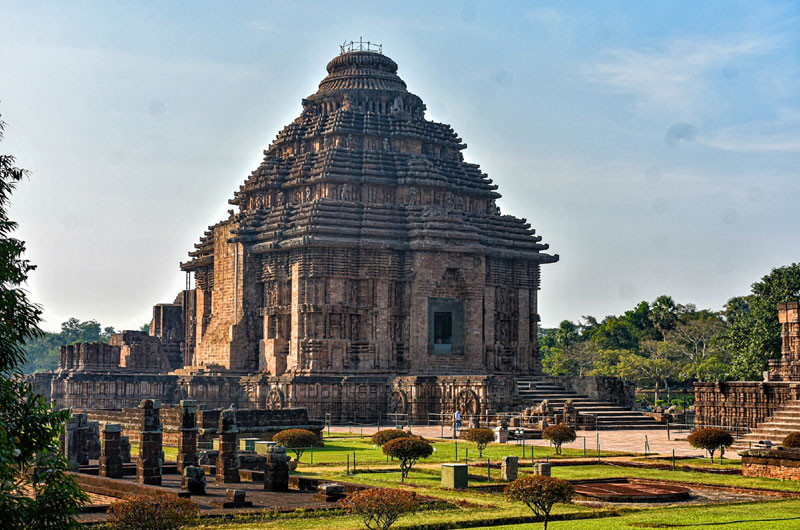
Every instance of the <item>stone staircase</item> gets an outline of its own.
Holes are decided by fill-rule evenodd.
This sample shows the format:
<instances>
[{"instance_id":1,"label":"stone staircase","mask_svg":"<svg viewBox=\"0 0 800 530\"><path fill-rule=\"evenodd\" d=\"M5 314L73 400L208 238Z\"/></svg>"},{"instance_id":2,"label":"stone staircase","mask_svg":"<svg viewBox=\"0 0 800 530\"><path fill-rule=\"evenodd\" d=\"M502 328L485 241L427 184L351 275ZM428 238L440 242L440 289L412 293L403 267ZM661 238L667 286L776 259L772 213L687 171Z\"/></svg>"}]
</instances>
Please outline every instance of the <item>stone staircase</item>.
<instances>
[{"instance_id":1,"label":"stone staircase","mask_svg":"<svg viewBox=\"0 0 800 530\"><path fill-rule=\"evenodd\" d=\"M768 440L775 446L781 445L785 436L792 432L800 432L800 400L793 400L788 402L774 412L772 416L766 418L764 422L759 423L755 428L735 441L731 449L738 450L748 449L752 444L753 448L759 441Z\"/></svg>"},{"instance_id":2,"label":"stone staircase","mask_svg":"<svg viewBox=\"0 0 800 530\"><path fill-rule=\"evenodd\" d=\"M597 429L604 430L662 429L667 427L654 419L639 412L630 410L611 402L600 401L566 389L562 386L551 383L542 378L530 377L517 377L517 389L524 406L534 407L546 398L552 412L560 413L566 400L571 399L575 408L579 413L596 417Z\"/></svg>"}]
</instances>

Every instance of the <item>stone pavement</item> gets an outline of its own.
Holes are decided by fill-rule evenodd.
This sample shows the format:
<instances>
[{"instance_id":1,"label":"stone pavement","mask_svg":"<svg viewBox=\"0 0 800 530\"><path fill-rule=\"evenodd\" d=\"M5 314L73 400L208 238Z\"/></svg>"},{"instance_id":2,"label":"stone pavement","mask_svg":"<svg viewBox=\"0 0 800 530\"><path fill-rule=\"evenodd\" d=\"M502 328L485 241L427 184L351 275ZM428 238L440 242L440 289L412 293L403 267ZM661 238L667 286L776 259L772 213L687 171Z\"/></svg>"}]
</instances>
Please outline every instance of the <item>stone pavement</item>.
<instances>
[{"instance_id":1,"label":"stone pavement","mask_svg":"<svg viewBox=\"0 0 800 530\"><path fill-rule=\"evenodd\" d=\"M704 456L704 452L691 447L686 440L689 431L678 432L672 431L668 434L666 429L655 430L583 431L578 431L576 441L570 444L565 444L564 448L583 450L584 437L587 451L594 451L599 437L601 451L614 451L636 453L645 453L645 439L649 444L649 454L671 456L673 448L677 457ZM377 431L377 426L366 426L362 428L358 426L331 426L330 433L348 433L359 434L363 431L364 436L370 436ZM442 432L441 426L412 425L411 430L416 434L432 439L441 438ZM526 445L548 446L549 442L545 440L525 440ZM449 440L452 436L452 430L448 427L444 428L444 437ZM733 450L727 450L725 456L731 458L738 456ZM384 425L382 429L393 428L393 425ZM517 444L517 441L510 441L509 444Z\"/></svg>"}]
</instances>

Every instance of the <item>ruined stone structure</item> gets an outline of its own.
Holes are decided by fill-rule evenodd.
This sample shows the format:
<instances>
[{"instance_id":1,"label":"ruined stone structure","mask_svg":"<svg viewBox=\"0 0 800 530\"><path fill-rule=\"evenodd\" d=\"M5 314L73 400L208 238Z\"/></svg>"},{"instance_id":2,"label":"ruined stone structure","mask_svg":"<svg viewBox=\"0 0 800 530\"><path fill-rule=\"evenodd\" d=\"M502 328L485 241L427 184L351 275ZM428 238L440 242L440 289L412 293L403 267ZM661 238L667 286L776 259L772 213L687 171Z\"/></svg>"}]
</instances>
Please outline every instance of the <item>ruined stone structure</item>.
<instances>
[{"instance_id":1,"label":"ruined stone structure","mask_svg":"<svg viewBox=\"0 0 800 530\"><path fill-rule=\"evenodd\" d=\"M409 414L412 420L426 420L428 412L450 413L457 407L468 418L515 403L515 376L541 374L537 340L540 265L557 261L524 219L500 214L497 187L475 164L465 162L462 153L466 146L450 126L426 120L423 100L408 91L395 62L379 52L353 48L332 59L317 92L302 101L302 113L276 136L260 164L233 195L229 217L209 227L180 269L194 276L194 288L181 292L173 303L155 306L149 333L127 332L114 336L109 345L77 345L63 348L60 368L47 380L39 375L38 386L59 405L83 408L123 408L146 396L171 403L188 398L211 407L274 409L304 406L315 419L330 412L332 419L372 419L388 413Z\"/></svg>"},{"instance_id":2,"label":"ruined stone structure","mask_svg":"<svg viewBox=\"0 0 800 530\"><path fill-rule=\"evenodd\" d=\"M800 302L778 304L778 314L782 330L781 358L769 361L769 371L765 372L763 381L738 381L695 384L696 423L702 425L719 425L754 429L753 433L744 436L744 447L750 441L754 442L770 439L777 445L788 432L800 430L800 422L797 414L800 410ZM770 425L772 418L776 424L774 428Z\"/></svg>"},{"instance_id":3,"label":"ruined stone structure","mask_svg":"<svg viewBox=\"0 0 800 530\"><path fill-rule=\"evenodd\" d=\"M142 400L140 407L143 411L141 427L139 453L136 472L137 482L141 484L160 485L162 481L162 469L163 459L161 426L159 417L160 403L156 400Z\"/></svg>"}]
</instances>

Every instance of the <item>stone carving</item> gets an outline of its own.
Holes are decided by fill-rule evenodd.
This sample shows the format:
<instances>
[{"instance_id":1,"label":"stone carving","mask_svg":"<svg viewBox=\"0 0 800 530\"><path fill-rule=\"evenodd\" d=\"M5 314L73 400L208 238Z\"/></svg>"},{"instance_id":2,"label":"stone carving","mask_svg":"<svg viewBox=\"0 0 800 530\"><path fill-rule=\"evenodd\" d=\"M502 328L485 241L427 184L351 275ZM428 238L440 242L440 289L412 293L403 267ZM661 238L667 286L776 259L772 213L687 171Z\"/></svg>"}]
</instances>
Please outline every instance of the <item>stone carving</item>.
<instances>
[{"instance_id":1,"label":"stone carving","mask_svg":"<svg viewBox=\"0 0 800 530\"><path fill-rule=\"evenodd\" d=\"M305 188L305 202L311 202L312 198L312 190L310 186Z\"/></svg>"},{"instance_id":2,"label":"stone carving","mask_svg":"<svg viewBox=\"0 0 800 530\"><path fill-rule=\"evenodd\" d=\"M465 207L464 201L464 197L459 196L455 198L455 209L459 211L463 211Z\"/></svg>"},{"instance_id":3,"label":"stone carving","mask_svg":"<svg viewBox=\"0 0 800 530\"><path fill-rule=\"evenodd\" d=\"M388 406L388 412L392 414L403 414L407 412L407 398L405 393L401 390L396 390L391 394Z\"/></svg>"},{"instance_id":4,"label":"stone carving","mask_svg":"<svg viewBox=\"0 0 800 530\"><path fill-rule=\"evenodd\" d=\"M284 404L284 397L282 392L277 388L271 388L267 396L266 405L268 409L279 410L283 408Z\"/></svg>"},{"instance_id":5,"label":"stone carving","mask_svg":"<svg viewBox=\"0 0 800 530\"><path fill-rule=\"evenodd\" d=\"M392 105L390 109L391 114L397 114L403 111L404 109L404 104L403 100L400 96L396 96L394 100Z\"/></svg>"},{"instance_id":6,"label":"stone carving","mask_svg":"<svg viewBox=\"0 0 800 530\"><path fill-rule=\"evenodd\" d=\"M220 411L219 428L219 451L216 462L216 481L219 483L236 483L240 482L238 461L236 453L237 449L237 442L238 430L236 422L236 413L233 407Z\"/></svg>"},{"instance_id":7,"label":"stone carving","mask_svg":"<svg viewBox=\"0 0 800 530\"><path fill-rule=\"evenodd\" d=\"M462 415L471 415L478 414L480 411L479 403L476 394L470 390L463 390L457 395L456 408L460 411Z\"/></svg>"},{"instance_id":8,"label":"stone carving","mask_svg":"<svg viewBox=\"0 0 800 530\"><path fill-rule=\"evenodd\" d=\"M454 209L454 197L452 193L451 192L447 192L445 196L445 209L450 210Z\"/></svg>"},{"instance_id":9,"label":"stone carving","mask_svg":"<svg viewBox=\"0 0 800 530\"><path fill-rule=\"evenodd\" d=\"M383 151L390 151L390 144L388 138L383 138L382 143L382 147Z\"/></svg>"},{"instance_id":10,"label":"stone carving","mask_svg":"<svg viewBox=\"0 0 800 530\"><path fill-rule=\"evenodd\" d=\"M408 204L411 205L417 205L418 203L418 192L416 188L410 188L408 191Z\"/></svg>"},{"instance_id":11,"label":"stone carving","mask_svg":"<svg viewBox=\"0 0 800 530\"><path fill-rule=\"evenodd\" d=\"M348 134L345 140L345 145L346 149L353 149L354 145L354 140L352 134Z\"/></svg>"}]
</instances>

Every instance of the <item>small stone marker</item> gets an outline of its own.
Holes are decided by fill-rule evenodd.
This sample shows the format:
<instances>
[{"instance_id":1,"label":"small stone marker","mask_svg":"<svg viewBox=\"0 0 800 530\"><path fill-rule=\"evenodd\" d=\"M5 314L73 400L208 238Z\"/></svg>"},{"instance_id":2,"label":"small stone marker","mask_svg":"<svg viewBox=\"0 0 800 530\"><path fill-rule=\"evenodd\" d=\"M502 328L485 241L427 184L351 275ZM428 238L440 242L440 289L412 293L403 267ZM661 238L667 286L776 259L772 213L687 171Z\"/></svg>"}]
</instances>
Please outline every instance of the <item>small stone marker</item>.
<instances>
[{"instance_id":1,"label":"small stone marker","mask_svg":"<svg viewBox=\"0 0 800 530\"><path fill-rule=\"evenodd\" d=\"M508 439L508 429L502 426L494 427L495 438L495 442L500 443L507 443Z\"/></svg>"},{"instance_id":2,"label":"small stone marker","mask_svg":"<svg viewBox=\"0 0 800 530\"><path fill-rule=\"evenodd\" d=\"M345 497L345 489L344 485L333 483L326 483L318 485L318 492L311 497L315 500L325 502L335 502Z\"/></svg>"},{"instance_id":3,"label":"small stone marker","mask_svg":"<svg viewBox=\"0 0 800 530\"><path fill-rule=\"evenodd\" d=\"M454 489L467 489L468 485L468 468L467 464L453 463L442 464L441 471L441 484L443 488Z\"/></svg>"},{"instance_id":4,"label":"small stone marker","mask_svg":"<svg viewBox=\"0 0 800 530\"><path fill-rule=\"evenodd\" d=\"M534 467L534 474L544 476L551 476L551 463L536 463Z\"/></svg>"},{"instance_id":5,"label":"small stone marker","mask_svg":"<svg viewBox=\"0 0 800 530\"><path fill-rule=\"evenodd\" d=\"M514 456L506 456L502 458L501 473L501 480L506 481L512 481L516 479L518 475L518 457Z\"/></svg>"},{"instance_id":6,"label":"small stone marker","mask_svg":"<svg viewBox=\"0 0 800 530\"><path fill-rule=\"evenodd\" d=\"M246 493L244 490L230 489L226 489L226 494L225 501L221 503L222 508L231 508L252 507L252 501L246 501ZM219 506L220 503L216 502Z\"/></svg>"}]
</instances>

